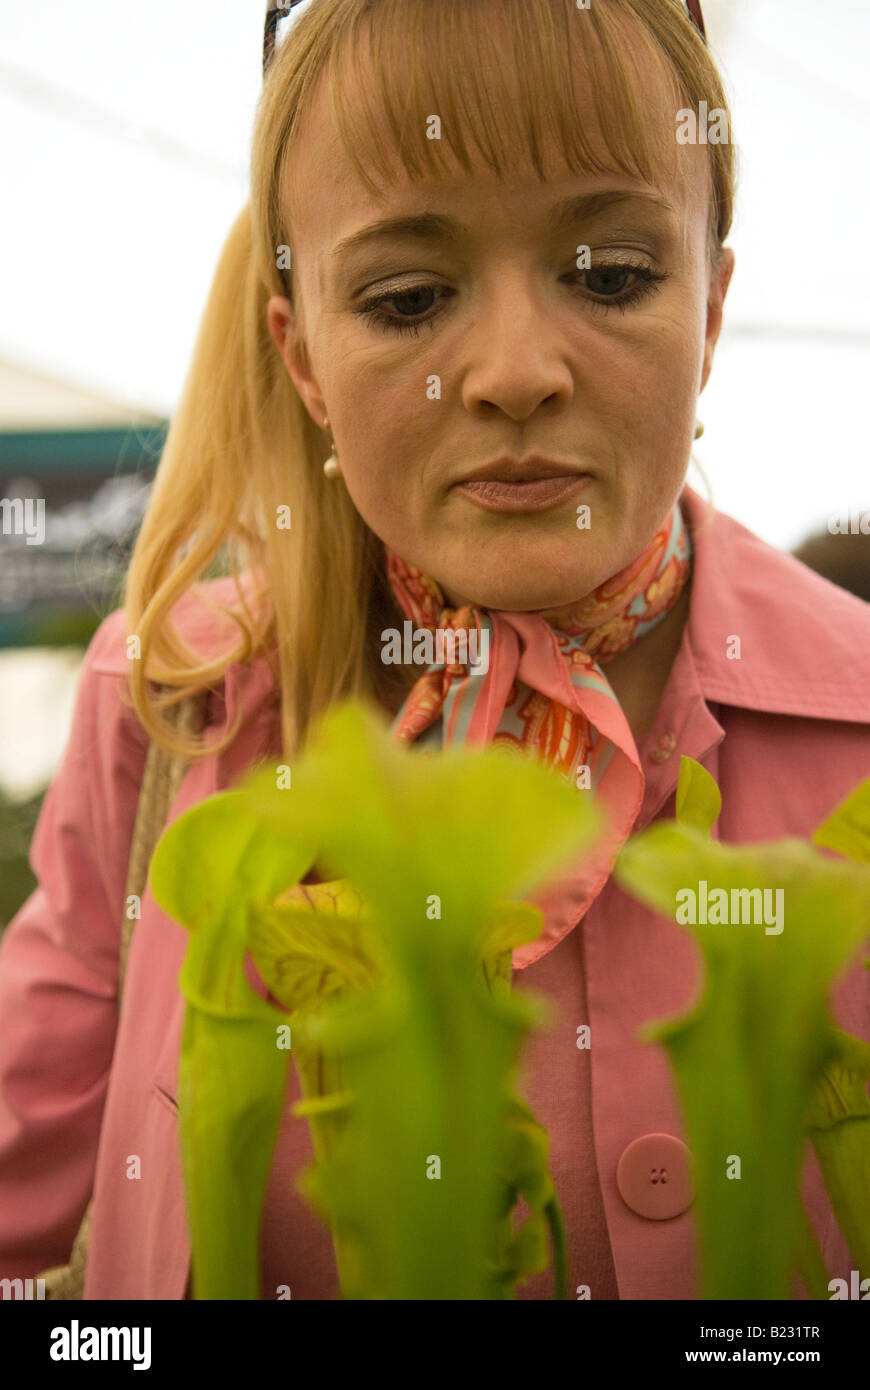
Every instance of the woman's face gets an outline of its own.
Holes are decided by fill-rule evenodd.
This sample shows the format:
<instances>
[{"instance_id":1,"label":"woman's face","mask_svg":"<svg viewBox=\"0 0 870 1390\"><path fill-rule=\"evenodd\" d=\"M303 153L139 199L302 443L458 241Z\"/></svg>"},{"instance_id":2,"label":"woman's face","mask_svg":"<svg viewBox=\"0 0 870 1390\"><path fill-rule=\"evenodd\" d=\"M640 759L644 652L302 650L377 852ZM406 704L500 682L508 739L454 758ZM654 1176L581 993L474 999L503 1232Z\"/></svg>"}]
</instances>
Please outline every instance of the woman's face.
<instances>
[{"instance_id":1,"label":"woman's face","mask_svg":"<svg viewBox=\"0 0 870 1390\"><path fill-rule=\"evenodd\" d=\"M360 182L331 124L322 81L293 168L292 250L295 281L305 312L305 341L286 298L269 301L268 326L309 412L320 426L327 415L340 460L344 485L368 526L399 555L437 580L449 602L525 611L577 600L635 559L655 533L681 490L693 440L697 398L708 377L732 264L730 251L716 273L708 260L709 181L706 147L677 144L674 100L654 62L645 57L650 76L644 93L660 92L660 141L668 171L653 185L620 174L500 180L488 170L396 186L377 202ZM551 465L530 462L522 482L501 459L523 464L534 454ZM425 219L411 227L372 228L397 218ZM592 270L576 268L580 246L588 247ZM465 487L470 475L489 467L489 480Z\"/></svg>"}]
</instances>

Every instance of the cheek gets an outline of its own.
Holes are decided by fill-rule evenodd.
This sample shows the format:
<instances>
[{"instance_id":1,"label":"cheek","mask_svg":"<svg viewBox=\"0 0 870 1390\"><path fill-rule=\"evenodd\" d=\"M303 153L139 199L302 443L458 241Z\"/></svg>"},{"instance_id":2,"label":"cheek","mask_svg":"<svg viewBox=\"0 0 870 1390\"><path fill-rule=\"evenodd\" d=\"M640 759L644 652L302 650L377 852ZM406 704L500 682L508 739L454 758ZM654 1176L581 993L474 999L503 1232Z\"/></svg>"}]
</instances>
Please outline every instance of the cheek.
<instances>
[{"instance_id":1,"label":"cheek","mask_svg":"<svg viewBox=\"0 0 870 1390\"><path fill-rule=\"evenodd\" d=\"M694 418L703 360L704 344L703 320L699 317L694 297L681 296L679 301L648 316L642 333L632 340L612 344L606 359L601 362L600 388L611 427L624 446L661 457L681 450L686 430Z\"/></svg>"},{"instance_id":2,"label":"cheek","mask_svg":"<svg viewBox=\"0 0 870 1390\"><path fill-rule=\"evenodd\" d=\"M374 452L375 458L358 445L350 459L346 450L342 456L342 472L343 482L357 510L371 529L383 539L387 539L404 523L408 501L407 490L397 479L396 473L379 447Z\"/></svg>"},{"instance_id":3,"label":"cheek","mask_svg":"<svg viewBox=\"0 0 870 1390\"><path fill-rule=\"evenodd\" d=\"M330 395L339 405L330 419L338 446L344 482L353 501L370 528L383 536L386 529L422 525L426 504L431 505L432 476L426 459L437 457L444 423L442 403L427 399L424 373L422 388L420 371L409 371L406 363L393 369L370 353L349 355L333 376Z\"/></svg>"},{"instance_id":4,"label":"cheek","mask_svg":"<svg viewBox=\"0 0 870 1390\"><path fill-rule=\"evenodd\" d=\"M368 422L358 418L346 436L350 441L341 452L342 481L356 509L369 528L384 542L399 550L424 524L426 499L417 471L409 465L409 439L406 431L393 435L384 429L381 412L377 411Z\"/></svg>"},{"instance_id":5,"label":"cheek","mask_svg":"<svg viewBox=\"0 0 870 1390\"><path fill-rule=\"evenodd\" d=\"M703 300L692 286L678 287L649 310L635 339L630 342L626 360L627 370L621 382L623 390L629 387L631 373L646 395L670 393L663 388L672 383L674 392L684 391L699 369L703 354L705 317Z\"/></svg>"},{"instance_id":6,"label":"cheek","mask_svg":"<svg viewBox=\"0 0 870 1390\"><path fill-rule=\"evenodd\" d=\"M393 452L426 398L419 385L419 374L409 371L407 355L403 361L379 343L370 341L373 331L362 324L333 335L330 347L328 373L324 373L321 383L327 396L333 403L331 418L338 439L339 433L347 450L355 450L361 454L381 448Z\"/></svg>"}]
</instances>

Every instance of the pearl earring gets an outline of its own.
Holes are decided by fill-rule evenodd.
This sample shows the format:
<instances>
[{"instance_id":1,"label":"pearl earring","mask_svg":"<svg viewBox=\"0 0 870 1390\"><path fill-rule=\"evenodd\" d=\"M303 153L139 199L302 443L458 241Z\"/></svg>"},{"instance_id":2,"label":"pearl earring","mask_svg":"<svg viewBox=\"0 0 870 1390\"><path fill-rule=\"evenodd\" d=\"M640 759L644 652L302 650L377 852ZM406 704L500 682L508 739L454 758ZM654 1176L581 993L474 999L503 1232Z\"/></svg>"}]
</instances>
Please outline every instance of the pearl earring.
<instances>
[{"instance_id":1,"label":"pearl earring","mask_svg":"<svg viewBox=\"0 0 870 1390\"><path fill-rule=\"evenodd\" d=\"M323 470L324 474L327 479L333 479L341 475L341 470L339 461L333 439L332 444L332 452L328 459L323 463ZM328 418L325 416L323 429L328 430Z\"/></svg>"},{"instance_id":2,"label":"pearl earring","mask_svg":"<svg viewBox=\"0 0 870 1390\"><path fill-rule=\"evenodd\" d=\"M695 440L700 439L704 433L705 429L704 425L700 420L696 420L694 436Z\"/></svg>"}]
</instances>

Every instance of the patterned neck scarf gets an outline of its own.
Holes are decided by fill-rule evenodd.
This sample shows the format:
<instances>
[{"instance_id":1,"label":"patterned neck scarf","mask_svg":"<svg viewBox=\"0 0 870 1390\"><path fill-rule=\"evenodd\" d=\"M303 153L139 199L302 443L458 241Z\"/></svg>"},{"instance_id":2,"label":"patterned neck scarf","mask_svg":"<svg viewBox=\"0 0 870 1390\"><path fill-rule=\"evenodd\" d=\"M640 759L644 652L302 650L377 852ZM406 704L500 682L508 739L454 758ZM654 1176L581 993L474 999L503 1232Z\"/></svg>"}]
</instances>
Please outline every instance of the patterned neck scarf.
<instances>
[{"instance_id":1,"label":"patterned neck scarf","mask_svg":"<svg viewBox=\"0 0 870 1390\"><path fill-rule=\"evenodd\" d=\"M678 502L645 551L631 564L581 600L558 608L528 612L491 611L472 604L449 609L438 584L386 547L386 571L397 602L405 615L405 652L435 656L415 684L391 726L395 739L436 749L458 744L497 744L550 763L584 795L593 795L603 805L610 828L596 850L571 872L529 899L543 909L545 924L540 938L514 951L514 968L522 968L545 954L577 924L604 885L636 819L643 799L644 779L634 737L602 667L657 626L677 602L690 576L691 542Z\"/></svg>"}]
</instances>

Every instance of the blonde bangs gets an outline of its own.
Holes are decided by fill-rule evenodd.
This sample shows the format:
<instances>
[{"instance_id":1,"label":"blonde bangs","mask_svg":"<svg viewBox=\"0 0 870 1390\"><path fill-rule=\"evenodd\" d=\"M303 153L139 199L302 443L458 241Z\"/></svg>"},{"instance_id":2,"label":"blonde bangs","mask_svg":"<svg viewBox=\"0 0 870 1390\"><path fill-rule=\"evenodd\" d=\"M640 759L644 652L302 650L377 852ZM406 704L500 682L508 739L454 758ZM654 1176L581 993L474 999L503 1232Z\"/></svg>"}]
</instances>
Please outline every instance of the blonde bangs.
<instances>
[{"instance_id":1,"label":"blonde bangs","mask_svg":"<svg viewBox=\"0 0 870 1390\"><path fill-rule=\"evenodd\" d=\"M493 5L440 0L438 4L385 0L376 10L360 14L330 73L330 103L343 145L370 192L379 193L372 171L388 186L403 176L415 180L447 173L449 153L467 174L479 160L498 177L527 171L546 181L555 171L544 162L547 139L556 139L565 165L573 172L608 172L612 169L649 178L655 156L623 66L613 62L607 21L591 10L572 22L564 5L502 0L496 20ZM579 61L588 72L599 129L590 133L580 115L575 91ZM360 83L359 54L368 47L376 105L373 110L368 89ZM432 114L439 118L442 138L429 138ZM582 47L578 42L579 25L589 25ZM400 169L389 161L393 150L399 155Z\"/></svg>"},{"instance_id":2,"label":"blonde bangs","mask_svg":"<svg viewBox=\"0 0 870 1390\"><path fill-rule=\"evenodd\" d=\"M328 101L335 128L361 181L375 198L396 183L448 175L452 162L469 175L481 163L498 177L528 173L545 182L560 170L545 161L547 149L561 153L561 168L579 174L621 173L653 183L672 166L661 142L660 87L650 93L649 78L637 62L638 46L627 42L634 34L641 42L640 52L656 61L675 105L727 107L720 80L706 48L678 0L594 0L589 10L578 10L573 0L394 0L351 0L336 7L328 20L323 7L315 0L281 51L281 61L296 68L318 58L315 32L329 26ZM711 234L721 244L731 222L731 150L711 146ZM286 129L288 164L305 155L296 137L305 101L301 101ZM274 193L287 194L284 209L293 207L292 190L282 184ZM440 138L431 138L432 115L440 120ZM585 112L581 117L577 84L582 84ZM310 92L313 80L300 85Z\"/></svg>"}]
</instances>

